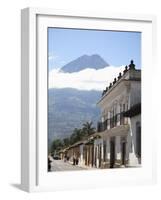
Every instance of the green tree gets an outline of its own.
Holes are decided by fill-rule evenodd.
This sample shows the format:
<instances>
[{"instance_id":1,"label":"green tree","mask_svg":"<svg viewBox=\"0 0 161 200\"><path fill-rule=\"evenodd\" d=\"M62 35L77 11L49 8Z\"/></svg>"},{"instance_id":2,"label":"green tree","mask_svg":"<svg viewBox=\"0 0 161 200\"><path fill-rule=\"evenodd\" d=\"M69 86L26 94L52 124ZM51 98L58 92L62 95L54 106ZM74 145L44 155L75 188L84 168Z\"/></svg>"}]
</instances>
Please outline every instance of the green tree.
<instances>
[{"instance_id":1,"label":"green tree","mask_svg":"<svg viewBox=\"0 0 161 200\"><path fill-rule=\"evenodd\" d=\"M72 135L70 137L70 144L73 144L81 140L82 138L82 129L77 129L76 127L73 131Z\"/></svg>"},{"instance_id":2,"label":"green tree","mask_svg":"<svg viewBox=\"0 0 161 200\"><path fill-rule=\"evenodd\" d=\"M70 138L64 138L63 141L63 145L64 147L68 147L70 144Z\"/></svg>"},{"instance_id":3,"label":"green tree","mask_svg":"<svg viewBox=\"0 0 161 200\"><path fill-rule=\"evenodd\" d=\"M93 122L87 122L83 124L82 132L83 132L84 137L90 136L91 135L95 133L95 128L93 126Z\"/></svg>"},{"instance_id":4,"label":"green tree","mask_svg":"<svg viewBox=\"0 0 161 200\"><path fill-rule=\"evenodd\" d=\"M64 138L63 140L57 139L53 141L51 147L50 152L54 153L54 154L61 150L62 149L67 147L77 142L82 140L87 137L95 133L95 128L93 126L93 122L87 122L83 124L82 129L75 128L73 131L72 135L68 138Z\"/></svg>"},{"instance_id":5,"label":"green tree","mask_svg":"<svg viewBox=\"0 0 161 200\"><path fill-rule=\"evenodd\" d=\"M56 153L63 147L63 144L61 140L59 139L57 139L53 141L51 147L51 152Z\"/></svg>"}]
</instances>

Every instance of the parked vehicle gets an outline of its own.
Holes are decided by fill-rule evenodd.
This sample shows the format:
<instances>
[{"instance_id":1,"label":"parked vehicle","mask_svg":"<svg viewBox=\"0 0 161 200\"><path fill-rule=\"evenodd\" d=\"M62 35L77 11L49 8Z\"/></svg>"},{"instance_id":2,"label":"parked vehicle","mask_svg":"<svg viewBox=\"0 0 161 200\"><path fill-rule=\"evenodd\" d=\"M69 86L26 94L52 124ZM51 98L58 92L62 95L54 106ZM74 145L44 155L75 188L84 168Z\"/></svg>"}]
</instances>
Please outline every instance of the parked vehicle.
<instances>
[{"instance_id":1,"label":"parked vehicle","mask_svg":"<svg viewBox=\"0 0 161 200\"><path fill-rule=\"evenodd\" d=\"M53 158L55 160L60 160L61 159L59 155L54 155Z\"/></svg>"}]
</instances>

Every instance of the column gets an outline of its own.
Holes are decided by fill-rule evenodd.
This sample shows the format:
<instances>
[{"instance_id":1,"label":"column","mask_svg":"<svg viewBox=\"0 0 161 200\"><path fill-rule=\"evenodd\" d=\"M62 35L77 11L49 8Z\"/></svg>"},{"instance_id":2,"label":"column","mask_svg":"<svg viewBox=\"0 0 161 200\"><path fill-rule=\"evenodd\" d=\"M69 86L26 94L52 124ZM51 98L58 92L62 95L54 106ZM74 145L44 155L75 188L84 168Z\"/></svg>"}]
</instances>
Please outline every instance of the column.
<instances>
[{"instance_id":1,"label":"column","mask_svg":"<svg viewBox=\"0 0 161 200\"><path fill-rule=\"evenodd\" d=\"M80 165L83 165L83 145L80 145L80 160L79 161Z\"/></svg>"},{"instance_id":2,"label":"column","mask_svg":"<svg viewBox=\"0 0 161 200\"><path fill-rule=\"evenodd\" d=\"M134 143L132 139L131 130L131 128L127 138L127 150L126 148L128 162L127 166L133 167L138 165L138 163L139 165L138 160L135 154L134 149Z\"/></svg>"},{"instance_id":3,"label":"column","mask_svg":"<svg viewBox=\"0 0 161 200\"><path fill-rule=\"evenodd\" d=\"M101 161L103 161L104 155L104 150L103 141L102 139L100 146L101 144Z\"/></svg>"},{"instance_id":4,"label":"column","mask_svg":"<svg viewBox=\"0 0 161 200\"><path fill-rule=\"evenodd\" d=\"M110 160L110 139L109 137L106 141L106 146L107 144L106 151L107 161L109 164Z\"/></svg>"},{"instance_id":5,"label":"column","mask_svg":"<svg viewBox=\"0 0 161 200\"><path fill-rule=\"evenodd\" d=\"M116 160L120 162L121 158L121 137L120 136L116 136L116 143L115 148L116 156Z\"/></svg>"}]
</instances>

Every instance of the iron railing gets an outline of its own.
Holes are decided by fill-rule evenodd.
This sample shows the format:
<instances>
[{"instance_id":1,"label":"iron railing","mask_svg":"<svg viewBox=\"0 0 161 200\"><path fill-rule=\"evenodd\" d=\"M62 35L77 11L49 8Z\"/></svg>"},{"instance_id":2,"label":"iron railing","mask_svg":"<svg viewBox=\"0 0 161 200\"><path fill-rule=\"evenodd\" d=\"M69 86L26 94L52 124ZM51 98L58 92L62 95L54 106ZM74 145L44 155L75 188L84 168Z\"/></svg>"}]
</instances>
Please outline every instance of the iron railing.
<instances>
[{"instance_id":1,"label":"iron railing","mask_svg":"<svg viewBox=\"0 0 161 200\"><path fill-rule=\"evenodd\" d=\"M103 122L98 122L97 125L97 132L102 132L108 129L109 129L113 128L117 126L118 122L120 122L119 125L123 125L126 124L125 118L127 118L123 116L124 112L120 113L119 113L112 117L108 119L107 119Z\"/></svg>"}]
</instances>

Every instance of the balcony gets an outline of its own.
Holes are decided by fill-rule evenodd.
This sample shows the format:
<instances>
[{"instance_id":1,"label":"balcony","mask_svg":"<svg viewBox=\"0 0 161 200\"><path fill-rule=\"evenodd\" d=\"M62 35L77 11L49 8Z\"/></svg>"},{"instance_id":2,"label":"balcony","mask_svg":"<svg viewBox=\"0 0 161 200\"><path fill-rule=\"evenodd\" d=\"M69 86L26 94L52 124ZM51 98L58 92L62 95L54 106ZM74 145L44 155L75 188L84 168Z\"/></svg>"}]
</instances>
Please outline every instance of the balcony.
<instances>
[{"instance_id":1,"label":"balcony","mask_svg":"<svg viewBox=\"0 0 161 200\"><path fill-rule=\"evenodd\" d=\"M103 122L98 122L97 125L97 132L102 132L106 130L108 130L117 126L121 125L125 125L127 124L126 117L124 117L124 112L120 113L119 113L112 117L108 119L107 119Z\"/></svg>"}]
</instances>

